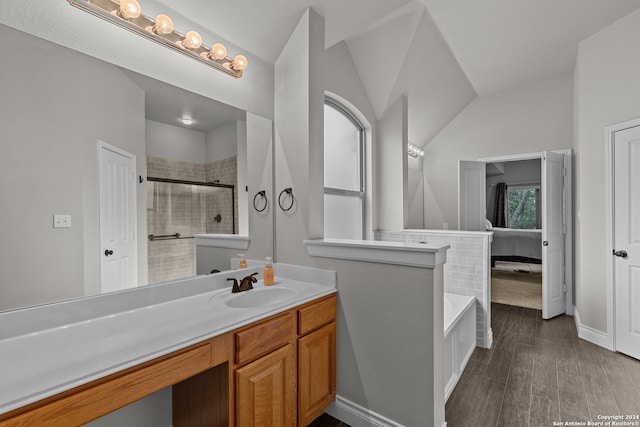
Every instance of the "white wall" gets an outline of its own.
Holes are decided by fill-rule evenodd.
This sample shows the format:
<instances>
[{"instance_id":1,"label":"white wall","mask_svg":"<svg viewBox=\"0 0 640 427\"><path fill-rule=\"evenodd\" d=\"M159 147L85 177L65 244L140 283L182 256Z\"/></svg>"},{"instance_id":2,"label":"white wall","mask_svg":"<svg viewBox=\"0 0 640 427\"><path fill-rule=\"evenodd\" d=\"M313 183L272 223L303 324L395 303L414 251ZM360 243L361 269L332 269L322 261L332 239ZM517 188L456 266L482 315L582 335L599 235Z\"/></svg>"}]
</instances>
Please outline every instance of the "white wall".
<instances>
[{"instance_id":1,"label":"white wall","mask_svg":"<svg viewBox=\"0 0 640 427\"><path fill-rule=\"evenodd\" d=\"M210 45L216 41L224 43L230 53L242 53L248 58L249 66L241 79L235 79L199 62L164 47L73 7L66 1L34 0L3 0L0 10L0 23L35 35L123 67L244 110L250 111L268 118L273 118L273 67L261 59L213 33L207 28L177 28L178 31L185 32L191 29L200 32L206 44Z\"/></svg>"},{"instance_id":2,"label":"white wall","mask_svg":"<svg viewBox=\"0 0 640 427\"><path fill-rule=\"evenodd\" d=\"M514 154L538 152L548 149L558 149L571 148L573 144L573 81L571 75L563 75L531 83L508 91L477 97L436 136L425 148L424 166L425 178L425 224L427 229L441 229L444 222L448 223L451 230L457 228L457 182L458 160L474 160L479 158Z\"/></svg>"},{"instance_id":3,"label":"white wall","mask_svg":"<svg viewBox=\"0 0 640 427\"><path fill-rule=\"evenodd\" d=\"M408 175L407 180L408 212L407 221L405 228L410 229L424 229L424 186L423 163L422 157L413 158L409 156L408 158L407 171Z\"/></svg>"},{"instance_id":4,"label":"white wall","mask_svg":"<svg viewBox=\"0 0 640 427\"><path fill-rule=\"evenodd\" d=\"M374 196L377 210L377 221L374 225L375 230L396 230L405 228L408 216L408 174L407 170L408 156L408 101L405 96L401 96L396 103L389 108L382 119L378 121L377 156L379 162L375 166L377 191Z\"/></svg>"},{"instance_id":5,"label":"white wall","mask_svg":"<svg viewBox=\"0 0 640 427\"><path fill-rule=\"evenodd\" d=\"M278 203L278 196L284 188L292 188L295 202L291 210L285 212L276 206L276 245L278 262L305 265L309 260L302 240L323 237L323 208L324 86L324 18L312 10L307 10L289 39L275 65L275 105L274 109L275 133L275 179L274 206Z\"/></svg>"},{"instance_id":6,"label":"white wall","mask_svg":"<svg viewBox=\"0 0 640 427\"><path fill-rule=\"evenodd\" d=\"M640 117L640 55L640 9L630 14L593 36L581 42L575 71L576 145L577 160L576 201L576 307L583 325L601 332L612 334L607 329L606 293L605 260L612 255L605 253L605 239L612 231L605 229L605 149L604 130L607 126Z\"/></svg>"},{"instance_id":7,"label":"white wall","mask_svg":"<svg viewBox=\"0 0 640 427\"><path fill-rule=\"evenodd\" d=\"M195 163L205 163L205 133L154 121L146 120L146 152L148 156L152 156Z\"/></svg>"},{"instance_id":8,"label":"white wall","mask_svg":"<svg viewBox=\"0 0 640 427\"><path fill-rule=\"evenodd\" d=\"M1 218L3 240L0 246L0 310L99 293L99 220L97 154L97 141L101 140L136 155L137 173L146 177L144 106L144 93L119 69L68 49L54 47L50 43L0 25L0 43L2 94L0 98L0 128L3 134L0 149L0 192L3 206ZM137 201L139 235L146 233L146 193L144 185L139 185ZM147 248L145 239L138 239L139 282L147 283ZM53 229L53 214L71 214L72 227L67 229Z\"/></svg>"},{"instance_id":9,"label":"white wall","mask_svg":"<svg viewBox=\"0 0 640 427\"><path fill-rule=\"evenodd\" d=\"M248 189L247 200L249 223L249 235L251 239L247 257L251 259L260 259L267 256L274 256L273 218L276 207L274 203L273 176L273 132L272 121L263 117L248 113L246 124L246 135L247 145L252 148L247 153L247 172L246 176ZM257 212L253 205L255 194L262 190L266 192L268 203L267 207L261 212ZM240 193L244 192L244 187L239 187ZM263 207L258 199L258 209Z\"/></svg>"},{"instance_id":10,"label":"white wall","mask_svg":"<svg viewBox=\"0 0 640 427\"><path fill-rule=\"evenodd\" d=\"M368 97L346 42L340 42L325 51L325 91L344 105L359 119L365 128L365 236L369 239L373 239L373 226L375 222L376 214L374 207L374 195L376 191L376 184L373 178L373 166L377 160L375 151L377 134L376 125L376 118ZM340 64L339 68L334 64Z\"/></svg>"},{"instance_id":11,"label":"white wall","mask_svg":"<svg viewBox=\"0 0 640 427\"><path fill-rule=\"evenodd\" d=\"M206 133L206 163L226 159L237 156L238 152L238 140L239 136L238 131L238 123L246 123L233 121L224 124Z\"/></svg>"}]
</instances>

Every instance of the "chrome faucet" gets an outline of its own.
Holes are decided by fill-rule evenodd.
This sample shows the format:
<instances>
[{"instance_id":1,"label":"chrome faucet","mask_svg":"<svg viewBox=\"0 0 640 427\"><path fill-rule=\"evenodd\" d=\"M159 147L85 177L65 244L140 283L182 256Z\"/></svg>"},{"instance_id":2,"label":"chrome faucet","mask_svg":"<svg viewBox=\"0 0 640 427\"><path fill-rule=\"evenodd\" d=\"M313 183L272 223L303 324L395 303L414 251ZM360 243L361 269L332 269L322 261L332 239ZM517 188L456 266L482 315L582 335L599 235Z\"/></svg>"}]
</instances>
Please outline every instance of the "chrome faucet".
<instances>
[{"instance_id":1,"label":"chrome faucet","mask_svg":"<svg viewBox=\"0 0 640 427\"><path fill-rule=\"evenodd\" d=\"M234 278L227 278L227 281L233 281L232 293L236 293L246 291L253 289L253 283L257 283L257 278L254 276L258 275L258 271L250 275L245 277L240 280L240 283L238 283L238 280Z\"/></svg>"}]
</instances>

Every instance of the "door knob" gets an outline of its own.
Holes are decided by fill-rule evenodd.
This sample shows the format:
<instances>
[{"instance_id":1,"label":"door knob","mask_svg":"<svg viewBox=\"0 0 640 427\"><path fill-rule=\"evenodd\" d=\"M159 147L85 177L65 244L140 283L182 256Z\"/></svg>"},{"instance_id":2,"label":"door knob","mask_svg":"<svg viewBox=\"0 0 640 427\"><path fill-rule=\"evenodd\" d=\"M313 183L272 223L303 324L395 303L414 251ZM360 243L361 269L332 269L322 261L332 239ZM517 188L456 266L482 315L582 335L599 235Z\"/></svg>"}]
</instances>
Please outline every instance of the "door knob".
<instances>
[{"instance_id":1,"label":"door knob","mask_svg":"<svg viewBox=\"0 0 640 427\"><path fill-rule=\"evenodd\" d=\"M627 258L628 254L627 252L623 250L617 251L614 250L613 253L615 256L623 258Z\"/></svg>"},{"instance_id":2,"label":"door knob","mask_svg":"<svg viewBox=\"0 0 640 427\"><path fill-rule=\"evenodd\" d=\"M543 244L543 246L548 246L549 244L549 242L548 241L544 241Z\"/></svg>"},{"instance_id":3,"label":"door knob","mask_svg":"<svg viewBox=\"0 0 640 427\"><path fill-rule=\"evenodd\" d=\"M113 250L105 250L104 252L105 256L113 255Z\"/></svg>"}]
</instances>

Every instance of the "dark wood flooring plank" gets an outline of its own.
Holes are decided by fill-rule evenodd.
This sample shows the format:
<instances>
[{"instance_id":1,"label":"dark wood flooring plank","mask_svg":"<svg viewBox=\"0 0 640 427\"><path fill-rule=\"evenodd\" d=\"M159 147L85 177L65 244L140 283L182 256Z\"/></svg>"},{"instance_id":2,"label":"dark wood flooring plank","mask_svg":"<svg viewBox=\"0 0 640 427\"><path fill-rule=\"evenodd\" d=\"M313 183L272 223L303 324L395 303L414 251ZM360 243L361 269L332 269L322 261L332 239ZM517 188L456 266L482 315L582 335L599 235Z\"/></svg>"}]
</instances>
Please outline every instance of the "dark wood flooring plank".
<instances>
[{"instance_id":1,"label":"dark wood flooring plank","mask_svg":"<svg viewBox=\"0 0 640 427\"><path fill-rule=\"evenodd\" d=\"M485 377L495 380L502 383L506 383L514 352L511 350L510 345L505 345L505 347L500 347L499 343L485 372Z\"/></svg>"},{"instance_id":2,"label":"dark wood flooring plank","mask_svg":"<svg viewBox=\"0 0 640 427\"><path fill-rule=\"evenodd\" d=\"M608 380L603 370L602 375L583 375L582 380L584 384L585 394L592 418L592 421L598 421L597 416L599 415L616 414L621 413Z\"/></svg>"},{"instance_id":3,"label":"dark wood flooring plank","mask_svg":"<svg viewBox=\"0 0 640 427\"><path fill-rule=\"evenodd\" d=\"M554 421L559 421L560 419L559 407L557 398L553 398L541 396L532 395L531 401L529 427L552 426Z\"/></svg>"},{"instance_id":4,"label":"dark wood flooring plank","mask_svg":"<svg viewBox=\"0 0 640 427\"><path fill-rule=\"evenodd\" d=\"M524 370L532 372L534 363L535 355L535 348L532 344L528 344L520 343L515 350L514 353L511 364L512 368L524 369Z\"/></svg>"},{"instance_id":5,"label":"dark wood flooring plank","mask_svg":"<svg viewBox=\"0 0 640 427\"><path fill-rule=\"evenodd\" d=\"M558 378L558 386L560 390L577 391L583 391L583 383L580 374L581 372L577 356L574 347L557 346L556 349L556 363Z\"/></svg>"},{"instance_id":6,"label":"dark wood flooring plank","mask_svg":"<svg viewBox=\"0 0 640 427\"><path fill-rule=\"evenodd\" d=\"M591 419L590 413L585 394L581 388L580 390L575 392L564 390L559 390L559 402L561 414L565 414L567 416L561 419L564 421L584 420L587 421Z\"/></svg>"},{"instance_id":7,"label":"dark wood flooring plank","mask_svg":"<svg viewBox=\"0 0 640 427\"><path fill-rule=\"evenodd\" d=\"M504 383L493 380L489 378L485 377L477 390L477 394L474 399L473 411L470 418L475 421L475 426L490 426L492 427L496 425L506 385Z\"/></svg>"}]
</instances>

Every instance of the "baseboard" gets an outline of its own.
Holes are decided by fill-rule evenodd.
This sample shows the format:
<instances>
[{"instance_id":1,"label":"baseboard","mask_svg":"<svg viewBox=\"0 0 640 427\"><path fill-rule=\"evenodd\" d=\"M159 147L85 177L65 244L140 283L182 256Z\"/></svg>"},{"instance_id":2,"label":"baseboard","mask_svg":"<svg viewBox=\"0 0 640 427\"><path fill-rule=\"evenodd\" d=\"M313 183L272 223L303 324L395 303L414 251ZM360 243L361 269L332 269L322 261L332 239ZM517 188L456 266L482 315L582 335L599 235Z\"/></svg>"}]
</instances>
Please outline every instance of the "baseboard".
<instances>
[{"instance_id":1,"label":"baseboard","mask_svg":"<svg viewBox=\"0 0 640 427\"><path fill-rule=\"evenodd\" d=\"M398 423L346 399L338 395L335 402L324 412L353 427L405 427Z\"/></svg>"},{"instance_id":2,"label":"baseboard","mask_svg":"<svg viewBox=\"0 0 640 427\"><path fill-rule=\"evenodd\" d=\"M574 306L574 318L579 338L583 339L597 345L608 349L613 351L613 349L608 334L590 327L582 324L579 313L577 307Z\"/></svg>"},{"instance_id":3,"label":"baseboard","mask_svg":"<svg viewBox=\"0 0 640 427\"><path fill-rule=\"evenodd\" d=\"M493 343L493 333L492 328L489 328L489 330L486 337L486 344L487 344L486 348L491 348Z\"/></svg>"}]
</instances>

